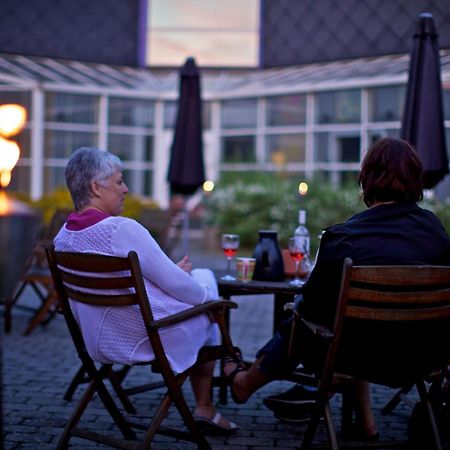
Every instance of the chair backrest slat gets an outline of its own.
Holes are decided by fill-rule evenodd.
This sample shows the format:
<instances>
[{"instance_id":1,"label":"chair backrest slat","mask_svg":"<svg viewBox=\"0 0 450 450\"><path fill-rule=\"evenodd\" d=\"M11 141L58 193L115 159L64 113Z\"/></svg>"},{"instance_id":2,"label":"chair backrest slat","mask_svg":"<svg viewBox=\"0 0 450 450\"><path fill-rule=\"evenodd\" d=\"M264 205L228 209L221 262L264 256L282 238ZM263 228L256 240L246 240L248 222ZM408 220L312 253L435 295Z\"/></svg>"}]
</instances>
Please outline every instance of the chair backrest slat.
<instances>
[{"instance_id":1,"label":"chair backrest slat","mask_svg":"<svg viewBox=\"0 0 450 450\"><path fill-rule=\"evenodd\" d=\"M356 282L361 282L374 284L404 286L420 286L447 285L448 288L450 283L449 276L449 267L443 266L418 266L399 265L395 266L352 266L352 281Z\"/></svg>"},{"instance_id":2,"label":"chair backrest slat","mask_svg":"<svg viewBox=\"0 0 450 450\"><path fill-rule=\"evenodd\" d=\"M77 301L81 303L96 306L115 306L113 307L122 306L128 306L132 305L139 304L136 294L104 294L100 295L81 292L73 289L69 287L66 287L67 294L70 299Z\"/></svg>"},{"instance_id":3,"label":"chair backrest slat","mask_svg":"<svg viewBox=\"0 0 450 450\"><path fill-rule=\"evenodd\" d=\"M127 289L134 286L133 280L130 275L126 276L117 273L104 273L102 277L83 274L77 274L66 272L67 268L60 267L61 271L60 271L62 279L64 283L82 288L99 290L104 289Z\"/></svg>"},{"instance_id":4,"label":"chair backrest slat","mask_svg":"<svg viewBox=\"0 0 450 450\"><path fill-rule=\"evenodd\" d=\"M399 309L397 310L393 308L386 309L354 306L347 305L346 312L346 317L354 318L363 320L380 321L386 321L390 322L397 321L401 322L412 321L419 321L436 320L450 318L450 305L417 309Z\"/></svg>"},{"instance_id":5,"label":"chair backrest slat","mask_svg":"<svg viewBox=\"0 0 450 450\"><path fill-rule=\"evenodd\" d=\"M362 319L384 321L416 321L444 319L450 317L450 267L440 266L413 266L404 265L400 266L353 266L343 274L343 283L347 277L347 287L344 293L346 306L344 315L355 318Z\"/></svg>"},{"instance_id":6,"label":"chair backrest slat","mask_svg":"<svg viewBox=\"0 0 450 450\"><path fill-rule=\"evenodd\" d=\"M80 253L66 252L57 252L57 261L58 265L69 268L74 271L78 271L98 273L105 272L118 272L126 270L130 268L130 263L126 258L97 254L83 254L82 259Z\"/></svg>"},{"instance_id":7,"label":"chair backrest slat","mask_svg":"<svg viewBox=\"0 0 450 450\"><path fill-rule=\"evenodd\" d=\"M376 287L369 288L367 287L351 287L347 296L347 302L352 302L362 301L373 304L374 307L378 303L388 303L392 306L397 305L404 307L408 307L408 305L413 305L417 307L431 303L435 305L445 305L449 304L450 294L450 288L436 289L427 291L419 290L409 291L411 290L395 291L390 290L386 291L376 290Z\"/></svg>"}]
</instances>

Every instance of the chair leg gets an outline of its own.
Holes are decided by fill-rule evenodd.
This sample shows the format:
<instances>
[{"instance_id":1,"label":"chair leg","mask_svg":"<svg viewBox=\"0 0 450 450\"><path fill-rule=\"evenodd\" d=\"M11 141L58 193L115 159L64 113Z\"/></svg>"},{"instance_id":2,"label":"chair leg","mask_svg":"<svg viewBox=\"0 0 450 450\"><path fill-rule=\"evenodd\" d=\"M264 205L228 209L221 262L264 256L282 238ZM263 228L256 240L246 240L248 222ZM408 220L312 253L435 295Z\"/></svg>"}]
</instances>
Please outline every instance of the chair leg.
<instances>
[{"instance_id":1,"label":"chair leg","mask_svg":"<svg viewBox=\"0 0 450 450\"><path fill-rule=\"evenodd\" d=\"M326 393L319 389L318 395L315 406L301 445L301 450L309 450L311 446L316 433L319 422L322 415L324 412L325 419L330 445L336 440L336 447L330 447L334 450L337 450L337 444L336 435L334 431L334 427L330 411L328 399L326 397Z\"/></svg>"},{"instance_id":2,"label":"chair leg","mask_svg":"<svg viewBox=\"0 0 450 450\"><path fill-rule=\"evenodd\" d=\"M191 412L182 394L181 389L184 382L189 374L186 372L166 380L167 391L153 417L151 424L146 433L140 449L148 449L154 437L160 428L162 421L166 415L168 410L172 403L174 403L181 417L189 432L189 440L196 442L199 449L207 450L211 450L211 447L201 432L193 417Z\"/></svg>"},{"instance_id":3,"label":"chair leg","mask_svg":"<svg viewBox=\"0 0 450 450\"><path fill-rule=\"evenodd\" d=\"M28 324L23 334L28 335L41 323L42 323L50 312L51 308L55 305L57 301L51 293L47 298L43 304L32 318Z\"/></svg>"},{"instance_id":4,"label":"chair leg","mask_svg":"<svg viewBox=\"0 0 450 450\"><path fill-rule=\"evenodd\" d=\"M136 414L136 410L134 406L129 399L122 386L120 376L118 376L111 366L108 372L108 378L115 392L126 411L131 414Z\"/></svg>"},{"instance_id":5,"label":"chair leg","mask_svg":"<svg viewBox=\"0 0 450 450\"><path fill-rule=\"evenodd\" d=\"M338 450L338 445L334 423L332 418L330 406L329 401L327 398L324 405L324 411L325 423L329 442L330 448L330 449L334 450Z\"/></svg>"},{"instance_id":6,"label":"chair leg","mask_svg":"<svg viewBox=\"0 0 450 450\"><path fill-rule=\"evenodd\" d=\"M433 409L430 401L429 400L426 388L424 383L425 382L421 381L416 383L420 398L426 408L428 418L432 433L432 436L434 444L434 448L437 450L442 450L442 448L439 431L437 426Z\"/></svg>"},{"instance_id":7,"label":"chair leg","mask_svg":"<svg viewBox=\"0 0 450 450\"><path fill-rule=\"evenodd\" d=\"M341 424L341 436L348 436L351 430L352 425L353 421L354 403L354 394L351 387L344 387L342 393L342 401Z\"/></svg>"},{"instance_id":8,"label":"chair leg","mask_svg":"<svg viewBox=\"0 0 450 450\"><path fill-rule=\"evenodd\" d=\"M28 283L27 282L23 282L18 290L13 297L9 299L5 299L4 308L4 333L11 333L12 323L12 309L15 304L18 300L23 291Z\"/></svg>"},{"instance_id":9,"label":"chair leg","mask_svg":"<svg viewBox=\"0 0 450 450\"><path fill-rule=\"evenodd\" d=\"M414 385L410 384L400 389L392 398L383 408L382 410L382 414L385 415L390 414L402 400L406 400L405 395L411 390Z\"/></svg>"},{"instance_id":10,"label":"chair leg","mask_svg":"<svg viewBox=\"0 0 450 450\"><path fill-rule=\"evenodd\" d=\"M64 400L68 401L72 400L73 395L75 391L79 385L86 381L86 382L89 381L86 375L86 372L83 366L81 366L73 378L64 396Z\"/></svg>"}]
</instances>

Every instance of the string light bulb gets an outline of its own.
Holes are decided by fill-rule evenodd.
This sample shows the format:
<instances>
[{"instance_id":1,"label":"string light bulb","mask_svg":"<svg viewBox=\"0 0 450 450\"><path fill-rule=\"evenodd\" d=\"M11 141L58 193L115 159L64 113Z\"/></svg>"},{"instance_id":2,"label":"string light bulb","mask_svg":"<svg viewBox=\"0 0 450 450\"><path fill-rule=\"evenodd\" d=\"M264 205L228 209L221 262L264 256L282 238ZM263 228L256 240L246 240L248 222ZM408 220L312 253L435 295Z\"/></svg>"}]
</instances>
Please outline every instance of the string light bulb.
<instances>
[{"instance_id":1,"label":"string light bulb","mask_svg":"<svg viewBox=\"0 0 450 450\"><path fill-rule=\"evenodd\" d=\"M305 196L307 194L308 190L308 184L305 182L300 182L298 187L298 191L301 196Z\"/></svg>"}]
</instances>

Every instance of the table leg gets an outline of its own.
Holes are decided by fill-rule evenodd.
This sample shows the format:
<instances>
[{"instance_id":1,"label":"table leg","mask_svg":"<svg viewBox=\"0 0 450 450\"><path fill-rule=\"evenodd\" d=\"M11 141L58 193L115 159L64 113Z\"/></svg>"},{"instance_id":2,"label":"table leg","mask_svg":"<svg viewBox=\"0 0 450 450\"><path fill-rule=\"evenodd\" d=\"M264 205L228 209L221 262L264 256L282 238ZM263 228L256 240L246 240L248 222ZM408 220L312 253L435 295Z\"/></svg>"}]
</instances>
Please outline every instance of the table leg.
<instances>
[{"instance_id":1,"label":"table leg","mask_svg":"<svg viewBox=\"0 0 450 450\"><path fill-rule=\"evenodd\" d=\"M220 361L220 375L216 385L218 385L219 389L219 403L226 406L228 400L227 396L228 392L228 387L226 381L227 381L225 377L223 360ZM224 313L227 330L229 330L230 326L230 310L226 308ZM222 297L226 300L230 300L229 296Z\"/></svg>"}]
</instances>

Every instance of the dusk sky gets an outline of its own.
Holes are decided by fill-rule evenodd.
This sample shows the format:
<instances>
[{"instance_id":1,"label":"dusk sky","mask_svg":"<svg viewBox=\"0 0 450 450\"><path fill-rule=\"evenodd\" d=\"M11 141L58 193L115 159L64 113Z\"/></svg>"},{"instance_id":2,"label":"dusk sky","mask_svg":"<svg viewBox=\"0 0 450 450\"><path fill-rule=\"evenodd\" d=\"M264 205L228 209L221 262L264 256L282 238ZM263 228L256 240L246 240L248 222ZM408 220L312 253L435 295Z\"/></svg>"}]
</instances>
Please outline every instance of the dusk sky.
<instances>
[{"instance_id":1,"label":"dusk sky","mask_svg":"<svg viewBox=\"0 0 450 450\"><path fill-rule=\"evenodd\" d=\"M259 31L259 0L150 0L149 5L148 25L150 29L147 45L147 59L150 65L180 65L187 56L194 56L199 65L212 66L235 66L254 67L258 65Z\"/></svg>"}]
</instances>

